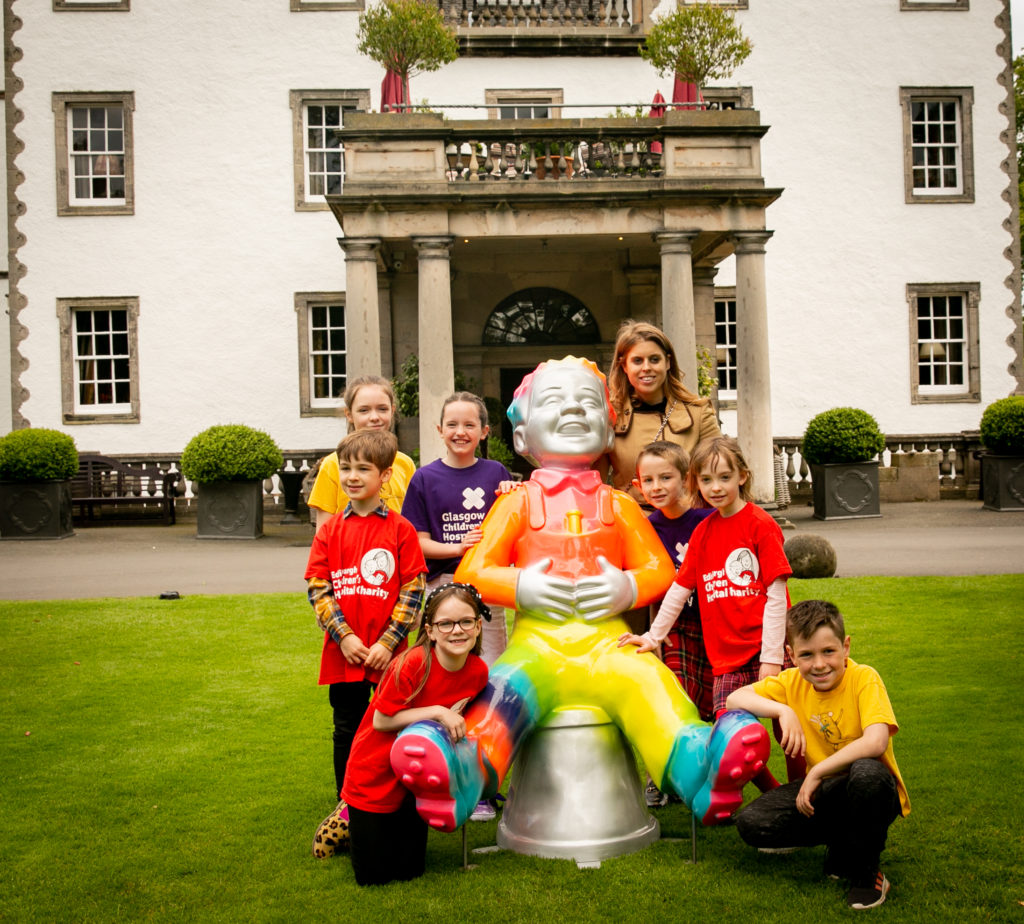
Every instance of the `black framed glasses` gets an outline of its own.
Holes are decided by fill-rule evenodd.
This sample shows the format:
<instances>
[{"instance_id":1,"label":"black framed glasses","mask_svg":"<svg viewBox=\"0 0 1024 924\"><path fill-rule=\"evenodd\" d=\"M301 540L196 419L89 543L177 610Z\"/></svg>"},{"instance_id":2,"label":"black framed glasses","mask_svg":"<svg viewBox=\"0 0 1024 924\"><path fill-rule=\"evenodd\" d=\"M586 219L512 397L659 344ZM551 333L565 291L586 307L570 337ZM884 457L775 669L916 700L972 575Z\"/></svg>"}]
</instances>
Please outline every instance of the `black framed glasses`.
<instances>
[{"instance_id":1,"label":"black framed glasses","mask_svg":"<svg viewBox=\"0 0 1024 924\"><path fill-rule=\"evenodd\" d=\"M478 621L479 617L466 617L456 621L444 620L430 624L439 632L445 635L451 634L457 625L463 632L468 632L474 628Z\"/></svg>"}]
</instances>

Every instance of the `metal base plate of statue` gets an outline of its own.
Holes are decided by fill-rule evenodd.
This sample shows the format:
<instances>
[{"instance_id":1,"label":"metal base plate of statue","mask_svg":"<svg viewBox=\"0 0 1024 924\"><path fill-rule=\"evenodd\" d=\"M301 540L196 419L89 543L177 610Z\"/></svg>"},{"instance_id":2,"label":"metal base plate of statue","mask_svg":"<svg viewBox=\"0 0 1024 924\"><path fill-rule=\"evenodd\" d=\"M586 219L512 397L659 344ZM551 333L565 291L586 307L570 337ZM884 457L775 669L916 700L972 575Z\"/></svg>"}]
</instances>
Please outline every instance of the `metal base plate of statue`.
<instances>
[{"instance_id":1,"label":"metal base plate of statue","mask_svg":"<svg viewBox=\"0 0 1024 924\"><path fill-rule=\"evenodd\" d=\"M519 853L550 858L574 859L579 863L599 861L636 851L660 839L660 823L646 811L637 764L627 740L603 710L586 708L556 711L532 733L512 768L509 792L497 833L497 846Z\"/></svg>"}]
</instances>

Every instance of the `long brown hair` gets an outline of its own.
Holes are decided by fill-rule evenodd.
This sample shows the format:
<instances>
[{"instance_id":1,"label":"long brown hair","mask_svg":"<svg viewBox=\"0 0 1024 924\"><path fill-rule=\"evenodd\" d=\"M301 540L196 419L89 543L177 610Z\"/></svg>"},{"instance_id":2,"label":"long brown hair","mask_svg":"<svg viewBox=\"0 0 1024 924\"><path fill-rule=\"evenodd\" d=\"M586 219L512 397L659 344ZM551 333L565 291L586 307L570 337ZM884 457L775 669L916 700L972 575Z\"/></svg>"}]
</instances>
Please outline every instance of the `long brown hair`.
<instances>
[{"instance_id":1,"label":"long brown hair","mask_svg":"<svg viewBox=\"0 0 1024 924\"><path fill-rule=\"evenodd\" d=\"M690 458L690 465L687 478L687 486L691 494L700 496L699 477L704 467L716 465L719 459L724 459L739 475L746 475L746 481L740 487L739 495L744 501L753 502L753 476L743 454L740 444L735 438L722 435L704 440L695 448Z\"/></svg>"},{"instance_id":2,"label":"long brown hair","mask_svg":"<svg viewBox=\"0 0 1024 924\"><path fill-rule=\"evenodd\" d=\"M618 415L623 413L633 397L633 390L624 369L624 360L629 351L638 344L644 342L654 343L667 357L667 375L665 385L666 397L688 404L702 404L706 401L685 387L675 353L671 343L662 330L647 322L626 319L621 325L618 332L608 380L612 404Z\"/></svg>"}]
</instances>

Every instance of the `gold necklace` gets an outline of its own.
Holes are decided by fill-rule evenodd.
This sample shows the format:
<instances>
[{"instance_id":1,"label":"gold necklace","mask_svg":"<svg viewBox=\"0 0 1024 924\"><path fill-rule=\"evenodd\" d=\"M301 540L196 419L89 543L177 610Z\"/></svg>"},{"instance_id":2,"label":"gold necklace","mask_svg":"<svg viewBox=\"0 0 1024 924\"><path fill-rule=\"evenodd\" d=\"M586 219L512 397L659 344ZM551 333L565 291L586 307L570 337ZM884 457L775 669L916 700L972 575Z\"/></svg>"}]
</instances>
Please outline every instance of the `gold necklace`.
<instances>
[{"instance_id":1,"label":"gold necklace","mask_svg":"<svg viewBox=\"0 0 1024 924\"><path fill-rule=\"evenodd\" d=\"M652 442L656 442L661 440L663 432L667 425L669 419L676 405L676 399L673 399L672 403L667 409L661 419L661 424Z\"/></svg>"}]
</instances>

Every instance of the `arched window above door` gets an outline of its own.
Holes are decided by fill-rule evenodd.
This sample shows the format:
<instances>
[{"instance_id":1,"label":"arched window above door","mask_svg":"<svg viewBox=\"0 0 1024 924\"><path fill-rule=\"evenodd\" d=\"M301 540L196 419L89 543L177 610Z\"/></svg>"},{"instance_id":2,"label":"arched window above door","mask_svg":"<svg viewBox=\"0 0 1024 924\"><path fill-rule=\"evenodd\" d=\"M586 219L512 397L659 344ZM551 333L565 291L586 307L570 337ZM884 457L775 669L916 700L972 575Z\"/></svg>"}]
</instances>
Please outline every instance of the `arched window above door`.
<instances>
[{"instance_id":1,"label":"arched window above door","mask_svg":"<svg viewBox=\"0 0 1024 924\"><path fill-rule=\"evenodd\" d=\"M581 301L561 290L545 287L537 287L521 290L507 297L493 310L484 327L483 345L510 344L530 345L600 343L600 331L592 314Z\"/></svg>"}]
</instances>

